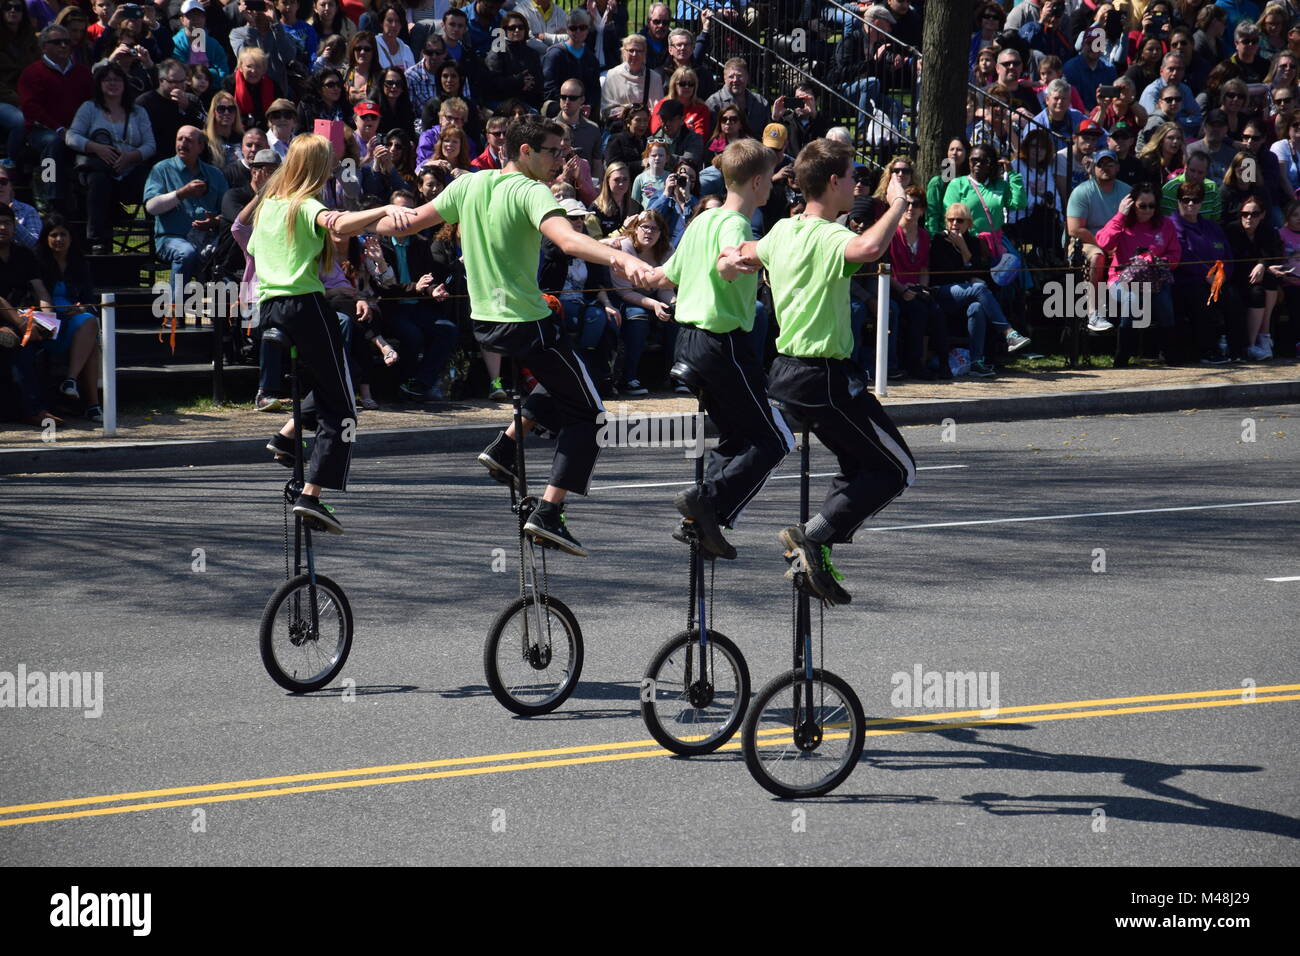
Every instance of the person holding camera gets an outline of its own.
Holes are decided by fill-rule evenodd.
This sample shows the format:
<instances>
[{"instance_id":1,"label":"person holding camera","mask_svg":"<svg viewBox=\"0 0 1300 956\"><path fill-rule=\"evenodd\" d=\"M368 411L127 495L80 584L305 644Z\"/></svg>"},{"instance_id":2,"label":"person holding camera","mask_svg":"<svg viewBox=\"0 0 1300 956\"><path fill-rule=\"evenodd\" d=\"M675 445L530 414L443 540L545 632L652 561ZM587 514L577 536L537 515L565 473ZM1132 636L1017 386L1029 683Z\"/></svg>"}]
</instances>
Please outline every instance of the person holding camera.
<instances>
[{"instance_id":1,"label":"person holding camera","mask_svg":"<svg viewBox=\"0 0 1300 956\"><path fill-rule=\"evenodd\" d=\"M904 188L906 207L889 247L891 301L899 301L904 336L903 359L908 375L914 379L931 380L952 377L948 359L946 319L929 288L930 237L924 226L926 207L925 192L919 186L911 185ZM925 344L928 336L930 349L939 361L938 372L932 372L925 362Z\"/></svg>"},{"instance_id":2,"label":"person holding camera","mask_svg":"<svg viewBox=\"0 0 1300 956\"><path fill-rule=\"evenodd\" d=\"M668 228L670 244L676 250L699 198L699 184L698 173L689 161L681 161L665 180L663 193L651 200L645 208L660 215Z\"/></svg>"},{"instance_id":3,"label":"person holding camera","mask_svg":"<svg viewBox=\"0 0 1300 956\"><path fill-rule=\"evenodd\" d=\"M300 52L298 41L278 24L273 22L267 0L240 0L239 8L244 17L245 25L231 31L230 40L232 50L237 59L245 48L261 49L267 56L267 74L274 84L279 95L286 96L292 93L290 73L292 63L297 62ZM299 66L305 66L308 59L304 58Z\"/></svg>"}]
</instances>

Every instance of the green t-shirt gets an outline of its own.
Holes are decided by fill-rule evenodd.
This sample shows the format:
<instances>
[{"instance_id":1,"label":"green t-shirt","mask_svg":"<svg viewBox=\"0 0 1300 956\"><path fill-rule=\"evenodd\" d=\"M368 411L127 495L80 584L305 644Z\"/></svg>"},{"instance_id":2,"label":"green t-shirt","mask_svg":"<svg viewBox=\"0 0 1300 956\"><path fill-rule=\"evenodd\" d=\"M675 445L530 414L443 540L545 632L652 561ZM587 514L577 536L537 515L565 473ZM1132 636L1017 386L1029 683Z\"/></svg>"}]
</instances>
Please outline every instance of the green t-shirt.
<instances>
[{"instance_id":1,"label":"green t-shirt","mask_svg":"<svg viewBox=\"0 0 1300 956\"><path fill-rule=\"evenodd\" d=\"M505 173L495 169L459 176L433 201L435 210L448 223L461 223L461 243L468 283L472 320L492 322L516 322L537 321L549 315L537 278L540 259L540 224L551 214L565 215L546 185L517 172Z\"/></svg>"},{"instance_id":2,"label":"green t-shirt","mask_svg":"<svg viewBox=\"0 0 1300 956\"><path fill-rule=\"evenodd\" d=\"M740 213L718 207L701 213L684 232L674 253L663 266L664 273L678 288L675 320L681 324L694 326L717 333L728 333L738 329L748 332L753 328L758 292L758 274L743 274L729 283L717 273L716 262L724 247L737 246L754 238L750 221Z\"/></svg>"},{"instance_id":3,"label":"green t-shirt","mask_svg":"<svg viewBox=\"0 0 1300 956\"><path fill-rule=\"evenodd\" d=\"M851 324L850 291L851 278L862 265L845 259L845 251L854 234L844 226L819 218L800 218L782 219L757 243L757 253L768 273L779 332L776 346L781 354L798 357L846 359L851 355L854 343Z\"/></svg>"},{"instance_id":4,"label":"green t-shirt","mask_svg":"<svg viewBox=\"0 0 1300 956\"><path fill-rule=\"evenodd\" d=\"M320 277L320 259L327 231L316 226L315 219L326 207L314 198L305 200L300 204L291 239L289 235L287 219L289 200L269 198L261 203L252 235L249 240L248 252L255 259L260 301L281 297L325 292Z\"/></svg>"}]
</instances>

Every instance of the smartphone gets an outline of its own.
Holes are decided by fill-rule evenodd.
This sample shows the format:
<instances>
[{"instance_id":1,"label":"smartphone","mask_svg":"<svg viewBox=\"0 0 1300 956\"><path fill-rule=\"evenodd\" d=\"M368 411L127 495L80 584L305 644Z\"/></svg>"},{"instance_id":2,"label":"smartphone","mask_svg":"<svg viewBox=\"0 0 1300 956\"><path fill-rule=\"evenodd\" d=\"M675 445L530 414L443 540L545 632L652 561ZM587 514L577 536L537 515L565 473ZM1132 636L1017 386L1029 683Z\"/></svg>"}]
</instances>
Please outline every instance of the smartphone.
<instances>
[{"instance_id":1,"label":"smartphone","mask_svg":"<svg viewBox=\"0 0 1300 956\"><path fill-rule=\"evenodd\" d=\"M1117 98L1120 94L1121 88L1114 85L1102 85L1097 88L1097 98Z\"/></svg>"}]
</instances>

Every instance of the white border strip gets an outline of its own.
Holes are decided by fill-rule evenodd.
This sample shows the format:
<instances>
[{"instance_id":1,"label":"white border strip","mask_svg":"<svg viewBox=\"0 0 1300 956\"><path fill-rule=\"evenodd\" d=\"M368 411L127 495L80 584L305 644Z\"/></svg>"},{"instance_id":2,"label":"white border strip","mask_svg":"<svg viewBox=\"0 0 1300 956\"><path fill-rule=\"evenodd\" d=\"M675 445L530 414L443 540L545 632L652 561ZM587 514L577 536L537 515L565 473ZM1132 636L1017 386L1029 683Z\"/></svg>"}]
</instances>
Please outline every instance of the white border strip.
<instances>
[{"instance_id":1,"label":"white border strip","mask_svg":"<svg viewBox=\"0 0 1300 956\"><path fill-rule=\"evenodd\" d=\"M1300 499L1250 502L1223 504L1115 511L1006 518L892 526L864 529L874 532L928 529L1010 523L1016 523L1086 518L1195 511L1234 508L1272 506L1280 506L1300 504Z\"/></svg>"}]
</instances>

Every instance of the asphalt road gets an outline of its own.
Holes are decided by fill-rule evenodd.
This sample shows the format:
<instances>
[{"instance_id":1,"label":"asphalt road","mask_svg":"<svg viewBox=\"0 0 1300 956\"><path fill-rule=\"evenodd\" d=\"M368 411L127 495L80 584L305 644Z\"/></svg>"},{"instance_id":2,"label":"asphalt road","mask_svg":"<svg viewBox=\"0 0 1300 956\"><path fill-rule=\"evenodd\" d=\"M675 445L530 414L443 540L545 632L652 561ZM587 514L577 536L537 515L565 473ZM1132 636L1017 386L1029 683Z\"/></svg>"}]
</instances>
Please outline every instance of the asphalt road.
<instances>
[{"instance_id":1,"label":"asphalt road","mask_svg":"<svg viewBox=\"0 0 1300 956\"><path fill-rule=\"evenodd\" d=\"M896 707L915 670L996 674L1002 720L870 737L856 772L831 796L795 804L774 800L752 780L736 748L698 759L673 758L652 746L638 712L638 682L654 648L684 624L685 548L671 540L673 487L626 487L689 479L680 451L618 450L601 455L593 496L570 507L572 526L594 557L552 561L551 591L577 610L588 646L580 688L556 714L526 721L506 713L486 690L480 658L488 624L515 593L513 526L505 491L462 454L358 462L350 494L334 498L349 534L320 539L320 569L345 586L356 616L356 644L339 680L319 694L289 696L266 677L255 644L261 608L281 578L280 469L269 464L0 480L0 670L103 672L102 717L67 709L0 709L0 863L85 865L687 863L792 864L1295 864L1300 861L1300 798L1294 742L1300 715L1296 610L1300 577L1300 406L957 426L950 442L934 427L904 430L922 468L916 484L836 556L856 600L826 615L826 664L856 688L870 720L964 711L956 706ZM793 455L745 515L734 537L741 559L718 567L716 622L746 653L756 688L789 664L789 593L775 533L797 513ZM830 470L827 453L814 447L814 472ZM493 572L495 547L505 547L507 571Z\"/></svg>"}]
</instances>

